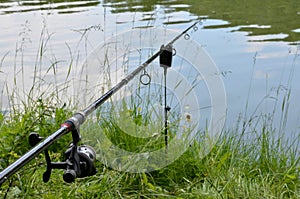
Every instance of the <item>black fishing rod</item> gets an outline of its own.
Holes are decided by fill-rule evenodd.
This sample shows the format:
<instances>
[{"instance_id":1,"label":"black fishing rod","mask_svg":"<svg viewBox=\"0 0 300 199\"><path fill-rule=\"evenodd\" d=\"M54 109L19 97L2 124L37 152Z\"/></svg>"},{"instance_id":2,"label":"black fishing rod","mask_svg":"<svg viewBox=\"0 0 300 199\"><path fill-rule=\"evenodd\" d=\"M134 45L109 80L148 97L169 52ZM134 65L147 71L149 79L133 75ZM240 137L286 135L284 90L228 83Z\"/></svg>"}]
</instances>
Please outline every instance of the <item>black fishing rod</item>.
<instances>
[{"instance_id":1,"label":"black fishing rod","mask_svg":"<svg viewBox=\"0 0 300 199\"><path fill-rule=\"evenodd\" d=\"M122 80L84 110L76 113L70 118L63 123L59 129L48 137L44 139L36 133L31 133L29 136L29 143L33 148L6 168L0 172L0 186L11 176L42 152L44 152L47 165L47 168L43 175L43 181L45 182L49 181L52 169L64 169L63 178L65 182L73 182L76 178L80 178L94 175L97 171L94 164L96 156L94 149L87 145L77 146L81 138L79 130L81 124L83 124L87 116L91 114L96 109L107 100L115 93L124 86L159 56L161 64L165 69L165 76L166 74L167 67L170 67L170 52L172 56L173 45L179 38L186 34L192 28L196 26L198 22L195 22L176 37L165 46L163 45L158 52L157 52ZM51 162L47 148L61 137L71 131L73 141L65 153L65 162ZM167 118L167 112L165 114L166 120ZM165 128L167 128L167 123L165 123ZM167 107L164 108L167 111ZM166 145L167 143L167 137L166 139Z\"/></svg>"}]
</instances>

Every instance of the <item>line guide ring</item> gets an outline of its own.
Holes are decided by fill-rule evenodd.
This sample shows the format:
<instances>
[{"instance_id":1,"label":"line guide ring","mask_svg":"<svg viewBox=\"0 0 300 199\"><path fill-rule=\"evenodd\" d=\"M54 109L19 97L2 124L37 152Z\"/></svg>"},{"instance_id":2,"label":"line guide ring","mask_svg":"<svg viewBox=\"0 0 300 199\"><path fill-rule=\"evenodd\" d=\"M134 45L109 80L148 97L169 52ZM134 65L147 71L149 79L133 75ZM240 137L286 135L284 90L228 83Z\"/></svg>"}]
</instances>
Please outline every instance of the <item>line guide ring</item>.
<instances>
[{"instance_id":1,"label":"line guide ring","mask_svg":"<svg viewBox=\"0 0 300 199\"><path fill-rule=\"evenodd\" d=\"M140 76L140 80L141 84L145 85L149 85L151 81L151 77L144 69L144 73Z\"/></svg>"}]
</instances>

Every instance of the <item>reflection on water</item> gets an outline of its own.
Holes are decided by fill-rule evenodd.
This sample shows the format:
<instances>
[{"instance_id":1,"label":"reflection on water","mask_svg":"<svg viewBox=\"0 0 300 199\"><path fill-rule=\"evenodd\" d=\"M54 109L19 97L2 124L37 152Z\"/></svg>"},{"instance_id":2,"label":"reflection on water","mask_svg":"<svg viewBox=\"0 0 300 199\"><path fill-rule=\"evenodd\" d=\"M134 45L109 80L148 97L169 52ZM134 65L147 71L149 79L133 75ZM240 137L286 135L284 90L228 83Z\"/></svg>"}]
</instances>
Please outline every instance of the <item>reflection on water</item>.
<instances>
[{"instance_id":1,"label":"reflection on water","mask_svg":"<svg viewBox=\"0 0 300 199\"><path fill-rule=\"evenodd\" d=\"M25 1L1 1L0 4L0 15L7 14L23 12L28 12L40 10L45 10L49 11L53 10L57 10L59 14L70 13L80 12L86 10L87 7L95 6L99 4L99 1L76 0L70 1L62 1L58 0L46 1L41 0L37 1L27 0L23 0Z\"/></svg>"},{"instance_id":2,"label":"reflection on water","mask_svg":"<svg viewBox=\"0 0 300 199\"><path fill-rule=\"evenodd\" d=\"M162 0L133 0L129 1L119 0L88 1L84 0L62 1L57 0L47 1L28 1L1 1L0 6L0 14L8 14L22 12L27 12L39 10L45 10L49 11L54 10L61 14L85 11L90 7L96 6L101 3L105 7L111 8L111 13L133 13L142 12L146 16L141 20L155 20L155 10L160 7L169 19L164 23L182 23L191 21L186 19L182 20L172 20L173 15L167 16L169 13L185 11L197 16L206 16L212 19L221 19L229 23L223 25L209 26L205 28L219 28L238 27L235 31L245 31L251 36L255 36L268 35L263 37L254 37L253 40L258 41L284 41L293 42L300 41L300 35L299 31L300 25L300 1L272 0L263 1L259 0L244 1L228 0L211 1L209 0L174 0L170 1Z\"/></svg>"},{"instance_id":3,"label":"reflection on water","mask_svg":"<svg viewBox=\"0 0 300 199\"><path fill-rule=\"evenodd\" d=\"M291 42L300 41L300 34L296 30L300 28L300 1L272 0L268 0L264 1L258 0L245 1L227 0L212 1L210 0L186 0L184 1L180 0L166 1L148 0L130 1L128 2L120 0L104 0L104 5L112 7L114 13L129 12L145 12L152 11L159 6L164 6L164 13L187 11L197 16L207 16L211 19L221 19L229 22L225 25L210 26L205 28L219 28L238 27L237 31L246 31L251 36L266 35L268 36L252 39L258 41L286 41Z\"/></svg>"}]
</instances>

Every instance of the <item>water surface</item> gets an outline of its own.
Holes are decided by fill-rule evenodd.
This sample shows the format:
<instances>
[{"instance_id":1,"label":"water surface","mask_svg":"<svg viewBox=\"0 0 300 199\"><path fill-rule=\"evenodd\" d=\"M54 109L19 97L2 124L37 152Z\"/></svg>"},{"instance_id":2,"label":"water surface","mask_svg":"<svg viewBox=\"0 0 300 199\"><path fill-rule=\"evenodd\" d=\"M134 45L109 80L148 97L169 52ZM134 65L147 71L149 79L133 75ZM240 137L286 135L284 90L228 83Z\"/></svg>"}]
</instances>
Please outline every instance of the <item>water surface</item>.
<instances>
[{"instance_id":1,"label":"water surface","mask_svg":"<svg viewBox=\"0 0 300 199\"><path fill-rule=\"evenodd\" d=\"M2 92L1 104L4 108L9 102L5 96L6 87L12 89L16 84L19 89L30 89L25 85L30 85L33 80L35 66L41 66L38 73L44 74L55 69L56 79L51 74L43 76L45 81L53 82L57 85L63 85L66 79L70 65L72 65L72 75L76 76L88 54L102 42L111 36L133 28L157 27L178 30L182 30L196 20L203 19L203 24L192 38L204 48L215 62L219 69L226 89L228 108L226 127L231 128L235 126L240 116L254 117L264 113L272 113L274 106L277 112L274 122L275 128L280 128L280 122L282 113L282 101L290 89L291 94L285 132L291 136L299 136L300 124L300 109L298 103L300 99L299 77L300 73L300 46L300 1L295 0L239 1L228 0L212 1L205 0L169 1L114 1L110 0L96 1L36 1L0 1L0 22L1 26L0 55L1 59L0 72L0 88ZM38 55L43 54L42 58Z\"/></svg>"}]
</instances>

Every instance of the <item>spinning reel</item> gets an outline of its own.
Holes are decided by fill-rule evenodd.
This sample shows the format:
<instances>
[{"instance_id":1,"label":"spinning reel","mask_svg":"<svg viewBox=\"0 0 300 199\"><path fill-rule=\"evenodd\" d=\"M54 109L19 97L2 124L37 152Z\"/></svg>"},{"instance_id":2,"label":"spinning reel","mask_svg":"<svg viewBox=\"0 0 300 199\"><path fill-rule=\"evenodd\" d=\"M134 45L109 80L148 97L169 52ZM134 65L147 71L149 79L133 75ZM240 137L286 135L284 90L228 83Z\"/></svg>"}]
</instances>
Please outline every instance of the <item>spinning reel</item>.
<instances>
[{"instance_id":1,"label":"spinning reel","mask_svg":"<svg viewBox=\"0 0 300 199\"><path fill-rule=\"evenodd\" d=\"M48 150L44 150L47 166L47 168L43 175L43 181L48 182L50 178L52 169L65 169L63 176L64 181L68 183L74 182L76 178L81 178L94 175L97 171L95 166L96 154L93 148L87 145L83 145L79 146L77 145L80 140L80 137L76 129L75 131L72 131L73 142L71 143L69 147L65 152L65 162L51 162ZM39 143L43 138L39 136L40 135L34 132L29 135L29 143L32 147Z\"/></svg>"}]
</instances>

